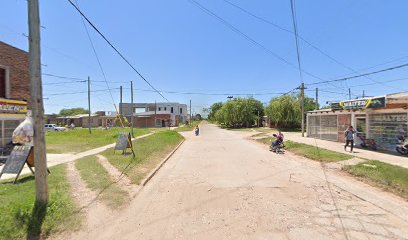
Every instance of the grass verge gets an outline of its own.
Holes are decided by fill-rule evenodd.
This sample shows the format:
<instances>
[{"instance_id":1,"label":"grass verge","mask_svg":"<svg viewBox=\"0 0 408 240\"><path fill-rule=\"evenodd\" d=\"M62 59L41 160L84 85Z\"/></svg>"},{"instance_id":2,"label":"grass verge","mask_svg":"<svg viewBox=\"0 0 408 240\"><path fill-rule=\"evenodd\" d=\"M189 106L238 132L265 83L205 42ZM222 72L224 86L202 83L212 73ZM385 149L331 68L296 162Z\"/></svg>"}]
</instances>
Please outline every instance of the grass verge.
<instances>
[{"instance_id":1,"label":"grass verge","mask_svg":"<svg viewBox=\"0 0 408 240\"><path fill-rule=\"evenodd\" d=\"M76 207L70 194L70 186L66 179L65 170L66 165L61 165L50 168L51 173L48 178L49 182L49 192L50 198L47 207L35 205L35 194L34 177L29 175L21 178L17 184L12 184L12 180L1 181L0 186L0 239L34 239L39 236L44 239L52 233L62 231L77 230L80 226L80 219L78 214L75 215Z\"/></svg>"},{"instance_id":2,"label":"grass verge","mask_svg":"<svg viewBox=\"0 0 408 240\"><path fill-rule=\"evenodd\" d=\"M366 182L371 185L379 187L387 191L389 191L406 199L408 199L408 169L398 166L388 164L383 162L377 161L370 161L368 162L359 164L351 166L346 166L342 169L355 176L360 180Z\"/></svg>"},{"instance_id":3,"label":"grass verge","mask_svg":"<svg viewBox=\"0 0 408 240\"><path fill-rule=\"evenodd\" d=\"M331 162L347 160L352 158L353 156L348 154L340 153L333 151L301 143L290 141L285 141L285 149L297 155L303 156L310 159L325 162ZM265 138L257 139L259 142L270 145L274 138L269 137Z\"/></svg>"},{"instance_id":4,"label":"grass verge","mask_svg":"<svg viewBox=\"0 0 408 240\"><path fill-rule=\"evenodd\" d=\"M193 131L197 125L198 126L201 122L202 121L194 121L191 126L189 125L183 125L175 129L175 131L180 132L189 131Z\"/></svg>"},{"instance_id":5,"label":"grass verge","mask_svg":"<svg viewBox=\"0 0 408 240\"><path fill-rule=\"evenodd\" d=\"M116 185L105 168L98 162L96 156L89 156L80 159L75 162L76 169L78 169L82 179L84 180L88 188L99 193L99 197L107 206L111 208L115 208L123 206L129 199L129 194Z\"/></svg>"},{"instance_id":6,"label":"grass verge","mask_svg":"<svg viewBox=\"0 0 408 240\"><path fill-rule=\"evenodd\" d=\"M183 138L178 132L166 130L167 131L162 131L150 136L134 141L134 147L136 155L136 159L129 155L122 155L119 153L114 154L112 149L107 150L102 153L109 161L114 166L120 171L122 171L128 176L132 183L136 184L140 184L143 179L162 161L164 157L172 151L183 139Z\"/></svg>"},{"instance_id":7,"label":"grass verge","mask_svg":"<svg viewBox=\"0 0 408 240\"><path fill-rule=\"evenodd\" d=\"M119 134L119 132L130 132L130 128L112 128L108 130L100 129L92 129L92 134L89 134L89 130L84 128L77 128L77 129L61 132L47 132L46 135L47 153L58 153L77 152L81 152L113 143L116 141ZM134 133L136 137L146 134L152 131L152 129L134 129Z\"/></svg>"}]
</instances>

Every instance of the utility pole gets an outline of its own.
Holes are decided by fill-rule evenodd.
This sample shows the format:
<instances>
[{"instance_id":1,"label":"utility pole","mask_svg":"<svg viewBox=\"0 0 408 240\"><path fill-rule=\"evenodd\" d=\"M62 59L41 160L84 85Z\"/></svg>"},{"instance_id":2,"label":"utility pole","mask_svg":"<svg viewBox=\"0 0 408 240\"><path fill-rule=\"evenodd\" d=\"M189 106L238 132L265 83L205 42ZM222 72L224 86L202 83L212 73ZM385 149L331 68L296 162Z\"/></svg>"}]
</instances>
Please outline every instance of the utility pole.
<instances>
[{"instance_id":1,"label":"utility pole","mask_svg":"<svg viewBox=\"0 0 408 240\"><path fill-rule=\"evenodd\" d=\"M190 100L190 126L192 126L192 119L193 121L192 117L191 106L191 98Z\"/></svg>"},{"instance_id":2,"label":"utility pole","mask_svg":"<svg viewBox=\"0 0 408 240\"><path fill-rule=\"evenodd\" d=\"M318 88L316 88L316 99L315 100L316 104L314 105L316 105L315 108L317 110L319 110L318 95Z\"/></svg>"},{"instance_id":3,"label":"utility pole","mask_svg":"<svg viewBox=\"0 0 408 240\"><path fill-rule=\"evenodd\" d=\"M30 103L32 111L34 135L34 154L35 176L36 198L36 202L44 205L48 203L48 178L45 142L44 125L44 114L42 90L41 69L40 33L39 4L39 0L30 0L28 3L28 14L29 36L29 67L31 91L31 101Z\"/></svg>"},{"instance_id":4,"label":"utility pole","mask_svg":"<svg viewBox=\"0 0 408 240\"><path fill-rule=\"evenodd\" d=\"M89 132L91 135L91 111L90 96L90 78L88 75L88 113L89 111L88 116L88 124Z\"/></svg>"},{"instance_id":5,"label":"utility pole","mask_svg":"<svg viewBox=\"0 0 408 240\"><path fill-rule=\"evenodd\" d=\"M260 124L260 114L258 109L258 116L257 127L259 128L260 127L259 122Z\"/></svg>"},{"instance_id":6,"label":"utility pole","mask_svg":"<svg viewBox=\"0 0 408 240\"><path fill-rule=\"evenodd\" d=\"M304 92L305 86L304 88L304 84L302 81L300 89L301 91L301 115L302 113L301 120L301 125L302 137L304 137L305 128L304 119L305 115L304 108Z\"/></svg>"},{"instance_id":7,"label":"utility pole","mask_svg":"<svg viewBox=\"0 0 408 240\"><path fill-rule=\"evenodd\" d=\"M133 106L134 104L133 100L134 102L133 95L133 81L131 81L131 136L134 137L134 132L133 127L134 129L134 122L133 124L134 118L134 113L133 108L134 110Z\"/></svg>"},{"instance_id":8,"label":"utility pole","mask_svg":"<svg viewBox=\"0 0 408 240\"><path fill-rule=\"evenodd\" d=\"M120 86L120 96L119 111L120 117L122 117L122 106L123 108L122 104L123 106L122 101L122 86Z\"/></svg>"},{"instance_id":9,"label":"utility pole","mask_svg":"<svg viewBox=\"0 0 408 240\"><path fill-rule=\"evenodd\" d=\"M154 122L155 126L156 127L157 113L157 103L155 99L155 124Z\"/></svg>"},{"instance_id":10,"label":"utility pole","mask_svg":"<svg viewBox=\"0 0 408 240\"><path fill-rule=\"evenodd\" d=\"M349 100L351 100L351 89L349 87L348 92L349 96Z\"/></svg>"},{"instance_id":11,"label":"utility pole","mask_svg":"<svg viewBox=\"0 0 408 240\"><path fill-rule=\"evenodd\" d=\"M362 97L363 98L365 98L365 90L363 90Z\"/></svg>"}]
</instances>

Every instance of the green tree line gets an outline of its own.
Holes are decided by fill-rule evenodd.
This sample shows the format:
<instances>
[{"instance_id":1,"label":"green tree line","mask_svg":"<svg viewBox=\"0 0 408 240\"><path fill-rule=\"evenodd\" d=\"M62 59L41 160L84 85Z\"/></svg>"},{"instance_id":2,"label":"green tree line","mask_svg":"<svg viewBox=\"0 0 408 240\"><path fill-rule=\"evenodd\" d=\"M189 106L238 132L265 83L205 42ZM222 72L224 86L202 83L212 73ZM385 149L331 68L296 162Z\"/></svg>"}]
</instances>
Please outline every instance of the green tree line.
<instances>
[{"instance_id":1,"label":"green tree line","mask_svg":"<svg viewBox=\"0 0 408 240\"><path fill-rule=\"evenodd\" d=\"M223 103L224 102L219 102L215 103L210 107L208 117L209 120L218 122L220 124L230 128L251 127L255 125L263 123L261 119L265 114L273 126L280 128L298 128L301 124L301 107L300 94L292 94L272 98L265 108L259 100L257 100L251 97L247 98L236 98ZM315 109L315 101L311 98L305 97L305 111L309 111Z\"/></svg>"}]
</instances>

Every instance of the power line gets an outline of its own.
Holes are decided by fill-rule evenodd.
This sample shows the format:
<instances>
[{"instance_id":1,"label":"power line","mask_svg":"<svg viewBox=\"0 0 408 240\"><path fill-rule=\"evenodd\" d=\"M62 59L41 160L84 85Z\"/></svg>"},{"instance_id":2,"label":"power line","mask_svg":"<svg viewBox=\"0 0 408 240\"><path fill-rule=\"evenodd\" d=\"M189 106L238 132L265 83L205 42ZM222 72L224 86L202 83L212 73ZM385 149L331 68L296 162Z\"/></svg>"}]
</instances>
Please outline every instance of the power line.
<instances>
[{"instance_id":1,"label":"power line","mask_svg":"<svg viewBox=\"0 0 408 240\"><path fill-rule=\"evenodd\" d=\"M107 80L105 72L102 66L101 62L97 53L94 45L89 33L88 29L86 25L83 17L81 17L81 20L86 32L88 39L90 43L95 57L97 61L101 72L107 87L109 89L109 93L113 104L115 107L115 102L112 94L110 90L110 87ZM79 9L79 5L77 1L78 0L75 0L77 8Z\"/></svg>"},{"instance_id":2,"label":"power line","mask_svg":"<svg viewBox=\"0 0 408 240\"><path fill-rule=\"evenodd\" d=\"M254 45L265 51L267 53L271 55L290 66L296 69L298 69L298 67L284 58L280 56L265 46L241 31L233 25L227 21L199 3L195 0L189 0L191 3L207 14L215 18L220 21L220 22L245 39ZM302 72L314 78L318 79L323 80L323 79L308 72L304 70L302 70Z\"/></svg>"},{"instance_id":3,"label":"power line","mask_svg":"<svg viewBox=\"0 0 408 240\"><path fill-rule=\"evenodd\" d=\"M158 93L161 97L167 101L170 101L157 90L144 76L130 63L128 59L124 57L124 56L102 33L82 12L71 0L67 0L88 23L108 44L130 67L147 83L150 87Z\"/></svg>"},{"instance_id":4,"label":"power line","mask_svg":"<svg viewBox=\"0 0 408 240\"><path fill-rule=\"evenodd\" d=\"M301 83L303 83L302 71L300 58L299 45L298 40L297 25L297 21L295 9L295 4L294 0L290 0L291 8L291 12L293 24L294 32L296 47L297 58L299 71L300 79Z\"/></svg>"},{"instance_id":5,"label":"power line","mask_svg":"<svg viewBox=\"0 0 408 240\"><path fill-rule=\"evenodd\" d=\"M70 84L79 83L83 83L87 81L81 80L81 81L77 81L63 82L47 83L43 83L43 85L57 85Z\"/></svg>"},{"instance_id":6,"label":"power line","mask_svg":"<svg viewBox=\"0 0 408 240\"><path fill-rule=\"evenodd\" d=\"M341 66L353 72L353 73L360 74L359 72L352 68L342 63L319 48L315 45L308 41L297 33L296 28L294 32L278 25L264 18L254 14L243 8L242 7L227 0L222 0L225 2L234 7L251 16L274 27L291 34L294 34L300 39L308 45L325 56ZM368 79L379 84L389 87L394 88L396 88L392 86L386 85L380 82L365 76ZM295 11L295 5L293 2L293 8ZM291 9L292 7L292 0L291 2ZM393 60L389 62L392 62L396 60ZM295 18L296 20L296 16L295 14ZM408 56L403 57L404 58Z\"/></svg>"},{"instance_id":7,"label":"power line","mask_svg":"<svg viewBox=\"0 0 408 240\"><path fill-rule=\"evenodd\" d=\"M380 73L397 69L401 68L406 67L408 66L408 62L407 64L404 64L379 70L367 73L357 75L349 77L341 78L332 80L317 82L305 84L308 85L313 85L329 83L341 81L345 81L351 79L360 78L358 77L363 77Z\"/></svg>"}]
</instances>

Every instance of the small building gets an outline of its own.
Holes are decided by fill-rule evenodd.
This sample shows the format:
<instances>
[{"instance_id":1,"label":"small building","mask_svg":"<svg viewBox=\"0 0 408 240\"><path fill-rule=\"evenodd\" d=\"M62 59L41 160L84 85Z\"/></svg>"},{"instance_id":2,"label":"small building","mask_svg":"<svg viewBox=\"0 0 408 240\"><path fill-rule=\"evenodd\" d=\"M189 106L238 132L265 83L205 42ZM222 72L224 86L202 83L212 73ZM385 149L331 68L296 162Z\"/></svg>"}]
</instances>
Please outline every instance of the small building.
<instances>
[{"instance_id":1,"label":"small building","mask_svg":"<svg viewBox=\"0 0 408 240\"><path fill-rule=\"evenodd\" d=\"M307 112L307 136L327 140L344 142L344 132L349 126L353 126L357 131L355 143L358 147L363 141L363 139L373 139L376 143L378 148L383 150L394 151L397 143L399 136L407 136L408 130L408 92L390 94L383 96L350 100L332 103L330 109L324 109Z\"/></svg>"},{"instance_id":2,"label":"small building","mask_svg":"<svg viewBox=\"0 0 408 240\"><path fill-rule=\"evenodd\" d=\"M11 140L12 134L15 128L25 119L25 115L27 111L30 100L29 58L27 52L0 41L0 127L1 131L0 136L0 148L5 147ZM0 155L2 155L2 151L0 151Z\"/></svg>"},{"instance_id":3,"label":"small building","mask_svg":"<svg viewBox=\"0 0 408 240\"><path fill-rule=\"evenodd\" d=\"M123 103L118 106L123 115L130 121L132 113L134 117L134 126L140 128L159 127L178 126L179 124L183 124L188 121L187 106L186 104L174 103L133 103L133 107L131 103Z\"/></svg>"}]
</instances>

